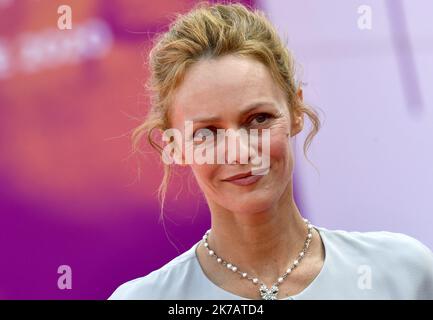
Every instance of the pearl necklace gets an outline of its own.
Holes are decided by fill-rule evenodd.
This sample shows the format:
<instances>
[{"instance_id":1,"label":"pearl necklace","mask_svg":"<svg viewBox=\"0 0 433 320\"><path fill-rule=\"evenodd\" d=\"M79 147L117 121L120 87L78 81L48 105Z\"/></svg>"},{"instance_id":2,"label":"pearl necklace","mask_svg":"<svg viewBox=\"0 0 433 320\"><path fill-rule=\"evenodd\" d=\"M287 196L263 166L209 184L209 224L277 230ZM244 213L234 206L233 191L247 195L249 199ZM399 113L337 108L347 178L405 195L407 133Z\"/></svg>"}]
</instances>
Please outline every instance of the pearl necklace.
<instances>
[{"instance_id":1,"label":"pearl necklace","mask_svg":"<svg viewBox=\"0 0 433 320\"><path fill-rule=\"evenodd\" d=\"M292 271L296 268L304 257L306 253L312 239L312 229L313 227L307 219L303 219L307 226L308 233L302 250L292 264L280 278L268 289L266 285L257 278L255 277L251 277L245 272L240 271L235 265L224 260L215 253L215 251L210 249L208 242L208 237L211 229L207 230L203 238L204 242L204 246L208 251L209 256L214 257L218 263L235 273L239 273L242 278L252 281L256 285L260 282L261 285L259 289L260 294L263 300L277 300L277 296L279 289L278 287Z\"/></svg>"}]
</instances>

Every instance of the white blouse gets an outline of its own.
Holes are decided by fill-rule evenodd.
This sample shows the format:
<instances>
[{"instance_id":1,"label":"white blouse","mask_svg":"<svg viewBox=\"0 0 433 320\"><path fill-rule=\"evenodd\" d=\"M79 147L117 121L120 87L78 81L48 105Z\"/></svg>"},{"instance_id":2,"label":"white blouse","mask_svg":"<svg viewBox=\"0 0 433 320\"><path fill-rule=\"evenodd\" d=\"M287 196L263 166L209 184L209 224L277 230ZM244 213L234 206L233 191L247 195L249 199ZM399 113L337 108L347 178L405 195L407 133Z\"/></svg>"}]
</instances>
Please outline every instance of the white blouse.
<instances>
[{"instance_id":1,"label":"white blouse","mask_svg":"<svg viewBox=\"0 0 433 320\"><path fill-rule=\"evenodd\" d=\"M298 293L280 300L323 299L433 299L433 254L431 250L419 241L404 234L384 231L366 232L331 230L321 227L314 226L321 236L325 250L325 259L321 271L307 287ZM160 268L145 276L127 282L118 287L108 299L149 299L198 300L231 299L250 300L247 298L236 295L221 288L212 282L206 275L200 265L196 253L200 240L188 250L176 257Z\"/></svg>"}]
</instances>

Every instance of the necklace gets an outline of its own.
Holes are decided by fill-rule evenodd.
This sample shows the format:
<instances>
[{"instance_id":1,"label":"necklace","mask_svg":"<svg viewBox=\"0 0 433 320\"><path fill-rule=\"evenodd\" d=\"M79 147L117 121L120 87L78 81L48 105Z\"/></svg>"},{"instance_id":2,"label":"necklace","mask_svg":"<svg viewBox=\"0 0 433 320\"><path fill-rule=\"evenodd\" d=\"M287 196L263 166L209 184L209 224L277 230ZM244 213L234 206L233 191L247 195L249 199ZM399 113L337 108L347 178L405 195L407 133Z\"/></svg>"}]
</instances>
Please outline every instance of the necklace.
<instances>
[{"instance_id":1,"label":"necklace","mask_svg":"<svg viewBox=\"0 0 433 320\"><path fill-rule=\"evenodd\" d=\"M208 241L208 237L210 233L211 229L207 230L203 238L204 242L204 246L208 251L209 256L215 258L218 263L235 273L239 273L243 279L251 280L255 286L260 283L259 291L262 299L267 300L277 300L277 296L279 289L278 287L293 270L297 267L304 257L312 239L312 229L313 227L310 223L308 219L303 219L307 227L307 235L304 244L303 248L300 252L297 257L292 264L280 278L269 288L262 282L256 277L251 277L245 272L241 271L234 265L226 261L217 255L214 250L209 247Z\"/></svg>"}]
</instances>

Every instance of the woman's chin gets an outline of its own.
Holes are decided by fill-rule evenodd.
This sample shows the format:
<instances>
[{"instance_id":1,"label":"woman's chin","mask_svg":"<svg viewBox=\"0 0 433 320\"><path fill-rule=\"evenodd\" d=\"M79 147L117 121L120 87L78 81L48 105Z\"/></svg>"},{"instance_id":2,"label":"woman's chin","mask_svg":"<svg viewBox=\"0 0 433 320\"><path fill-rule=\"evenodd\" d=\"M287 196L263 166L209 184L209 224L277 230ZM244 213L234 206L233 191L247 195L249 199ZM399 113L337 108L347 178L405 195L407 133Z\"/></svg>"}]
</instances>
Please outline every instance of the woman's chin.
<instances>
[{"instance_id":1,"label":"woman's chin","mask_svg":"<svg viewBox=\"0 0 433 320\"><path fill-rule=\"evenodd\" d=\"M265 211L272 207L274 200L262 194L257 194L250 193L252 194L239 196L235 198L228 199L225 203L225 207L229 209L230 211L244 213L248 214L256 212L260 212Z\"/></svg>"}]
</instances>

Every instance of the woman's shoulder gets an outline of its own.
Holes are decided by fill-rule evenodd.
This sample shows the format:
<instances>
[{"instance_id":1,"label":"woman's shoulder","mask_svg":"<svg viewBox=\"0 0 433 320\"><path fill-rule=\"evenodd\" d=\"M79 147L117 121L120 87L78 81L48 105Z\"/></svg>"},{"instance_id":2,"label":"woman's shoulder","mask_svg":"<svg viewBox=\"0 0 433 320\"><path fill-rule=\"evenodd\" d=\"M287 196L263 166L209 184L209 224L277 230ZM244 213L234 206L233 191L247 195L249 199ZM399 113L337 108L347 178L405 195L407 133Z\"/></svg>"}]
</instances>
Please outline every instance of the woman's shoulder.
<instances>
[{"instance_id":1,"label":"woman's shoulder","mask_svg":"<svg viewBox=\"0 0 433 320\"><path fill-rule=\"evenodd\" d=\"M327 239L347 247L364 249L366 248L373 251L384 251L391 252L397 251L401 254L422 258L423 257L430 258L433 253L427 246L417 239L404 233L385 231L369 231L365 232L359 231L335 230L330 230L322 227L321 230L326 233Z\"/></svg>"},{"instance_id":2,"label":"woman's shoulder","mask_svg":"<svg viewBox=\"0 0 433 320\"><path fill-rule=\"evenodd\" d=\"M404 233L385 231L372 231L364 232L360 231L332 230L321 227L316 227L321 235L325 246L326 278L322 277L321 284L327 291L331 288L340 286L340 290L335 291L335 297L346 299L433 299L433 252L427 246L417 239Z\"/></svg>"},{"instance_id":3,"label":"woman's shoulder","mask_svg":"<svg viewBox=\"0 0 433 320\"><path fill-rule=\"evenodd\" d=\"M177 280L185 277L193 266L192 262L195 257L195 245L175 258L174 258L160 268L155 270L144 276L130 280L120 285L110 296L108 300L146 299L158 299L167 296L167 291L173 293L182 288L175 288L180 282L175 280Z\"/></svg>"},{"instance_id":4,"label":"woman's shoulder","mask_svg":"<svg viewBox=\"0 0 433 320\"><path fill-rule=\"evenodd\" d=\"M325 233L328 244L343 255L353 257L357 257L359 262L362 258L365 263L369 262L375 265L381 265L384 269L389 268L388 271L396 272L400 271L413 274L417 274L422 277L427 277L433 283L433 252L427 246L417 239L404 233L385 231L371 231L365 232L357 231L335 230L329 230L325 228L319 228Z\"/></svg>"}]
</instances>

